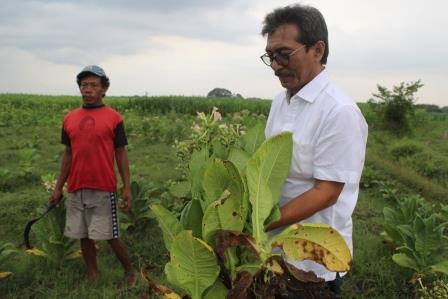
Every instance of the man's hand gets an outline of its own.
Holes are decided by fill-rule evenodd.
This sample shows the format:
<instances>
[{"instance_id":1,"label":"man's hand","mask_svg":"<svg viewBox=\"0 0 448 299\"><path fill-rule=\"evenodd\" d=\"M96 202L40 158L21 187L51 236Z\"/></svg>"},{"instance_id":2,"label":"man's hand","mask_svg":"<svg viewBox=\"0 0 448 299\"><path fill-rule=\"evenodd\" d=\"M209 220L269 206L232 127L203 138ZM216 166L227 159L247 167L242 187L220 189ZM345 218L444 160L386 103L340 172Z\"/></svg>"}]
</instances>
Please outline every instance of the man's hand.
<instances>
[{"instance_id":1,"label":"man's hand","mask_svg":"<svg viewBox=\"0 0 448 299\"><path fill-rule=\"evenodd\" d=\"M122 203L120 207L124 212L128 212L132 207L132 194L130 189L129 187L123 189L122 198Z\"/></svg>"},{"instance_id":2,"label":"man's hand","mask_svg":"<svg viewBox=\"0 0 448 299\"><path fill-rule=\"evenodd\" d=\"M63 194L62 190L56 189L55 189L49 199L49 203L52 205L57 205L62 200Z\"/></svg>"}]
</instances>

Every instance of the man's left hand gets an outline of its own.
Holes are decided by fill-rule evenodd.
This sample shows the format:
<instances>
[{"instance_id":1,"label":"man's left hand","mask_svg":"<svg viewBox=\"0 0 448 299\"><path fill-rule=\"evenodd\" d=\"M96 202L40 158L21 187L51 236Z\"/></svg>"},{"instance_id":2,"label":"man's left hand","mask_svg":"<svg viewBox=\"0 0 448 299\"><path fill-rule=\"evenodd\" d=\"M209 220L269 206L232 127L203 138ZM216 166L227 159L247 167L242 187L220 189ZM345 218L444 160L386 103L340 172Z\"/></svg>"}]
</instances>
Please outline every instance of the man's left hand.
<instances>
[{"instance_id":1,"label":"man's left hand","mask_svg":"<svg viewBox=\"0 0 448 299\"><path fill-rule=\"evenodd\" d=\"M122 195L122 203L120 207L124 212L128 212L132 207L132 194L130 188L124 188Z\"/></svg>"}]
</instances>

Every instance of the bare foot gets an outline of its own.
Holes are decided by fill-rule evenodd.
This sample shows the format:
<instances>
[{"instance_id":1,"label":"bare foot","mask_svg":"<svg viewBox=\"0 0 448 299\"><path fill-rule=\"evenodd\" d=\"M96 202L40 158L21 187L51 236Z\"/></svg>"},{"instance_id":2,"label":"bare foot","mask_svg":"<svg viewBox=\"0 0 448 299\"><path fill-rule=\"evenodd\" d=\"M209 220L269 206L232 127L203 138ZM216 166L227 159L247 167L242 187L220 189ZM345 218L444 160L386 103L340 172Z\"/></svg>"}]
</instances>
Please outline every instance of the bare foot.
<instances>
[{"instance_id":1,"label":"bare foot","mask_svg":"<svg viewBox=\"0 0 448 299\"><path fill-rule=\"evenodd\" d=\"M90 284L95 285L99 282L99 274L97 273L88 273L87 277Z\"/></svg>"},{"instance_id":2,"label":"bare foot","mask_svg":"<svg viewBox=\"0 0 448 299\"><path fill-rule=\"evenodd\" d=\"M125 285L129 288L135 287L137 280L137 276L135 271L131 271L133 272L126 273L125 276Z\"/></svg>"}]
</instances>

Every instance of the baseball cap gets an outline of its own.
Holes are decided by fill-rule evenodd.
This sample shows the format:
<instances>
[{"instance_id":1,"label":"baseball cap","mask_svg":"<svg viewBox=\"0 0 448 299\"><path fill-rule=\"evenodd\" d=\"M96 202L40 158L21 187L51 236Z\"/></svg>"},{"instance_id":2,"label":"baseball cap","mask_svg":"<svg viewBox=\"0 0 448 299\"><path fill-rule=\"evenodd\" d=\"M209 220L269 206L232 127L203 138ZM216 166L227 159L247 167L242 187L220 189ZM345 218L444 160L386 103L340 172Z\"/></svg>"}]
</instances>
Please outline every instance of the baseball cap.
<instances>
[{"instance_id":1,"label":"baseball cap","mask_svg":"<svg viewBox=\"0 0 448 299\"><path fill-rule=\"evenodd\" d=\"M99 77L102 77L108 79L107 75L106 74L102 68L96 65L91 65L84 67L81 72L77 75L77 79L79 79L83 73L90 73L95 75Z\"/></svg>"}]
</instances>

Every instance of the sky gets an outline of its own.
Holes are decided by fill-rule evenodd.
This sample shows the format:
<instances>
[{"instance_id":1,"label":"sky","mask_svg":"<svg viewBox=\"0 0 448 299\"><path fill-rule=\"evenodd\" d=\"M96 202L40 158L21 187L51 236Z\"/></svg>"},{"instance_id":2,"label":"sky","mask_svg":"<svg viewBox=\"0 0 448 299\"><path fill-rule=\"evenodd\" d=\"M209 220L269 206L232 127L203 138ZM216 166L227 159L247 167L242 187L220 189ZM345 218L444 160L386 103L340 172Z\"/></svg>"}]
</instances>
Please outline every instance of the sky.
<instances>
[{"instance_id":1,"label":"sky","mask_svg":"<svg viewBox=\"0 0 448 299\"><path fill-rule=\"evenodd\" d=\"M272 98L283 89L270 68L264 65L259 57L265 52L266 40L260 33L264 16L275 9L295 2L276 0L157 0L35 0L0 0L0 92L75 95L80 93L74 79L85 65L96 64L102 66L112 81L108 95L175 95L204 96L215 87L224 88L247 97ZM377 83L390 89L401 82L423 81L424 86L417 92L417 103L448 106L448 35L443 28L448 28L448 0L378 0L374 1L346 0L310 0L300 3L317 7L325 17L329 33L329 55L327 69L332 79L357 102L366 102L377 90Z\"/></svg>"}]
</instances>

